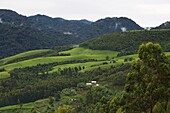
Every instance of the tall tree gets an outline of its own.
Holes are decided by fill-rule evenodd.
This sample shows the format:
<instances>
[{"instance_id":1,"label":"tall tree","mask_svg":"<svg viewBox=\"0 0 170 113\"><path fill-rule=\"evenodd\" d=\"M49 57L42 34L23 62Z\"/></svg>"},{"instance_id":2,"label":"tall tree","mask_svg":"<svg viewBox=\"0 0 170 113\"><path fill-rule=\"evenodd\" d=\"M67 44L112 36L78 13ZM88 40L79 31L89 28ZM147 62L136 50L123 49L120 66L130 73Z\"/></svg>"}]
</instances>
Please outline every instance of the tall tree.
<instances>
[{"instance_id":1,"label":"tall tree","mask_svg":"<svg viewBox=\"0 0 170 113\"><path fill-rule=\"evenodd\" d=\"M162 51L162 49L160 45L149 42L149 43L140 45L139 50L138 49L139 60L133 64L132 68L132 72L130 72L127 76L127 83L125 87L126 93L125 95L126 101L124 108L126 112L135 113L144 112L148 112L152 113L154 105L158 102L162 102L166 103L164 109L167 110L167 105L170 98L170 71L170 60L165 55Z\"/></svg>"}]
</instances>

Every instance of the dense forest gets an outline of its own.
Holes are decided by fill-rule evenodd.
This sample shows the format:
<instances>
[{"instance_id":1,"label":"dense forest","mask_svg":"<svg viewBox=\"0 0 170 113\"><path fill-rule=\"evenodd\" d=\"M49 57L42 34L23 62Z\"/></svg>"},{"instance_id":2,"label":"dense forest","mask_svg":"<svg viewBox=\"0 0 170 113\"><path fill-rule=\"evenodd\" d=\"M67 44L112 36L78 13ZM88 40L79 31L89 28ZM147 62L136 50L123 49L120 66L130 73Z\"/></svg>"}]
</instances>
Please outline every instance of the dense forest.
<instances>
[{"instance_id":1,"label":"dense forest","mask_svg":"<svg viewBox=\"0 0 170 113\"><path fill-rule=\"evenodd\" d=\"M119 72L122 72L123 75L119 76L120 77L119 82L117 82L118 78L115 79L115 84L122 86L125 82L125 75L128 71L130 66L129 65L131 64L123 64L119 66L115 67L110 67L110 69L100 70L102 69L96 69L95 71L91 71L82 73L79 73L79 71L84 69L84 67L64 68L62 71L61 69L56 73L51 74L47 73L51 70L52 70L52 66L56 65L60 65L56 61L55 65L54 63L46 65L40 65L18 69L14 69L14 70L10 72L10 78L0 80L0 96L1 96L0 100L0 104L1 108L3 106L17 104L17 99L21 103L31 102L36 100L39 99L46 98L50 96L54 96L57 95L57 91L58 92L65 88L75 87L78 83L83 82L87 82L91 80L96 80L105 79L106 75L107 77L112 76L109 78L114 78L119 75ZM73 61L69 63L80 62L84 62L82 61ZM115 73L115 75L111 74ZM58 97L55 98L58 99Z\"/></svg>"},{"instance_id":2,"label":"dense forest","mask_svg":"<svg viewBox=\"0 0 170 113\"><path fill-rule=\"evenodd\" d=\"M160 43L163 49L163 51L170 51L170 41L169 43L170 37L170 30L153 30L149 31L145 30L143 31L132 31L117 33L107 34L102 36L98 38L92 39L81 44L81 45L79 46L84 47L97 50L109 50L118 51L120 52L118 56L120 56L137 53L138 48L141 43L146 43L150 41L156 43Z\"/></svg>"},{"instance_id":3,"label":"dense forest","mask_svg":"<svg viewBox=\"0 0 170 113\"><path fill-rule=\"evenodd\" d=\"M81 38L74 35L70 35L64 34L60 32L50 31L41 31L27 27L17 27L6 24L0 24L0 41L1 39L0 46L0 55L1 57L5 57L9 56L23 52L30 50L38 49L42 49L54 47L57 45L60 46L66 45L77 44L81 42L82 40Z\"/></svg>"}]
</instances>

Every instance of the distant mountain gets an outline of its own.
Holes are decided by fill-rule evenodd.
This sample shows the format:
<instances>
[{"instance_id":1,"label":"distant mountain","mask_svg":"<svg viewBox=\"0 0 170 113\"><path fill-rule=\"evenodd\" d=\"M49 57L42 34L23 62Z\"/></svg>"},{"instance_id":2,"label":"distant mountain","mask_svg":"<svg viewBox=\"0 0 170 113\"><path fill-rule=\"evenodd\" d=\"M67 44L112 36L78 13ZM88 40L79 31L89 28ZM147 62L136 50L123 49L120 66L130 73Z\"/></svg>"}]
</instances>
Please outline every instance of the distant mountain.
<instances>
[{"instance_id":1,"label":"distant mountain","mask_svg":"<svg viewBox=\"0 0 170 113\"><path fill-rule=\"evenodd\" d=\"M83 20L78 20L81 22L89 25L93 23L93 22L90 21L85 19L81 19Z\"/></svg>"},{"instance_id":2,"label":"distant mountain","mask_svg":"<svg viewBox=\"0 0 170 113\"><path fill-rule=\"evenodd\" d=\"M118 18L109 18L101 19L95 22L92 22L84 19L82 20L67 20L60 18L52 18L45 15L37 15L28 17L20 15L13 11L9 10L0 10L0 15L1 23L6 23L11 24L17 26L24 26L31 27L35 29L44 30L51 30L65 32L71 32L72 34L76 34L86 39L87 37L88 39L91 38L96 37L107 33L124 31L129 30L139 30L143 29L132 20L127 18L122 17Z\"/></svg>"},{"instance_id":3,"label":"distant mountain","mask_svg":"<svg viewBox=\"0 0 170 113\"><path fill-rule=\"evenodd\" d=\"M56 45L59 46L69 45L78 44L84 40L82 38L77 36L77 35L67 33L59 32L51 30L46 31L44 30L39 30L28 27L20 26L14 26L7 24L0 24L0 56L1 58L4 57L10 56L16 54L30 50L46 48L48 48L56 46Z\"/></svg>"},{"instance_id":4,"label":"distant mountain","mask_svg":"<svg viewBox=\"0 0 170 113\"><path fill-rule=\"evenodd\" d=\"M140 30L144 29L142 28L132 20L124 17L119 17L121 18L114 17L116 18L109 18L101 19L93 23L93 26L99 29L97 30L100 30L101 34L106 33L119 32L124 31L122 32L129 30Z\"/></svg>"},{"instance_id":5,"label":"distant mountain","mask_svg":"<svg viewBox=\"0 0 170 113\"><path fill-rule=\"evenodd\" d=\"M34 16L29 16L29 17L21 15L14 11L10 10L2 10L4 9L0 10L0 31L1 29L0 34L1 41L2 44L0 50L1 54L0 56L2 57L11 55L28 50L33 49L42 48L42 47L46 48L57 45L67 45L78 44L86 40L97 37L104 34L115 32L120 32L130 30L142 30L143 28L138 25L132 20L124 17L116 18L109 18L101 19L95 22L92 22L84 19L82 20L67 20L60 18L52 18L48 16L39 14ZM15 49L11 50L12 49L7 47L10 45L6 46L3 44L8 43L9 45L10 40L15 40L12 44ZM31 42L30 38L36 39L38 41L32 42ZM8 32L4 34L3 29L7 29ZM35 43L35 46L31 46L33 45L30 43ZM23 41L15 41L18 40L18 38ZM25 45L29 46L25 48L24 44ZM9 49L8 51L6 50Z\"/></svg>"},{"instance_id":6,"label":"distant mountain","mask_svg":"<svg viewBox=\"0 0 170 113\"><path fill-rule=\"evenodd\" d=\"M164 23L157 27L153 28L154 29L170 29L170 21L168 21Z\"/></svg>"}]
</instances>

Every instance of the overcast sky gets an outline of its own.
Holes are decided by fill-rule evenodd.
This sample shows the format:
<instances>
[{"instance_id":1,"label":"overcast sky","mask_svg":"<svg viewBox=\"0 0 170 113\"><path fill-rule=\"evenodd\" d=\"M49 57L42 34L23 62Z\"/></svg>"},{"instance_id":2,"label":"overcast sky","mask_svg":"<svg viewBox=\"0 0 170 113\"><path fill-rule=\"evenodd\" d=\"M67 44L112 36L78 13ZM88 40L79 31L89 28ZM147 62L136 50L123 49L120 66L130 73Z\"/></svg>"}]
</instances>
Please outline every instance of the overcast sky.
<instances>
[{"instance_id":1,"label":"overcast sky","mask_svg":"<svg viewBox=\"0 0 170 113\"><path fill-rule=\"evenodd\" d=\"M77 20L82 19L87 19L93 21L95 21L102 18L109 17L121 17L121 16L130 18L143 27L154 27L160 25L160 24L170 20L170 0L0 0L0 9L10 9L15 11L19 13L20 14L28 16L32 15L41 14L47 15L53 17L61 17L65 19L73 19Z\"/></svg>"}]
</instances>

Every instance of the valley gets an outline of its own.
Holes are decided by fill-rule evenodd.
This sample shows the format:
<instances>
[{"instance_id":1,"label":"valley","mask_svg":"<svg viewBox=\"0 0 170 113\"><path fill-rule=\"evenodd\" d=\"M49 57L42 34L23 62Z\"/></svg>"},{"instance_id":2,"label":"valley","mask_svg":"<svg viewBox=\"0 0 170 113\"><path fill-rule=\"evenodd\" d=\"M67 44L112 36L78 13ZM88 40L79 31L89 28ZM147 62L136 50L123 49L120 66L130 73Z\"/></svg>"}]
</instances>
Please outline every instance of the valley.
<instances>
[{"instance_id":1,"label":"valley","mask_svg":"<svg viewBox=\"0 0 170 113\"><path fill-rule=\"evenodd\" d=\"M31 16L24 16L12 10L0 9L0 94L0 113L169 113L170 109L170 82L169 78L170 72L170 25L168 21L156 27L145 29L129 18L125 17L107 17L93 22L85 19L79 20L68 20L61 18L54 18L44 15L39 14Z\"/></svg>"}]
</instances>

